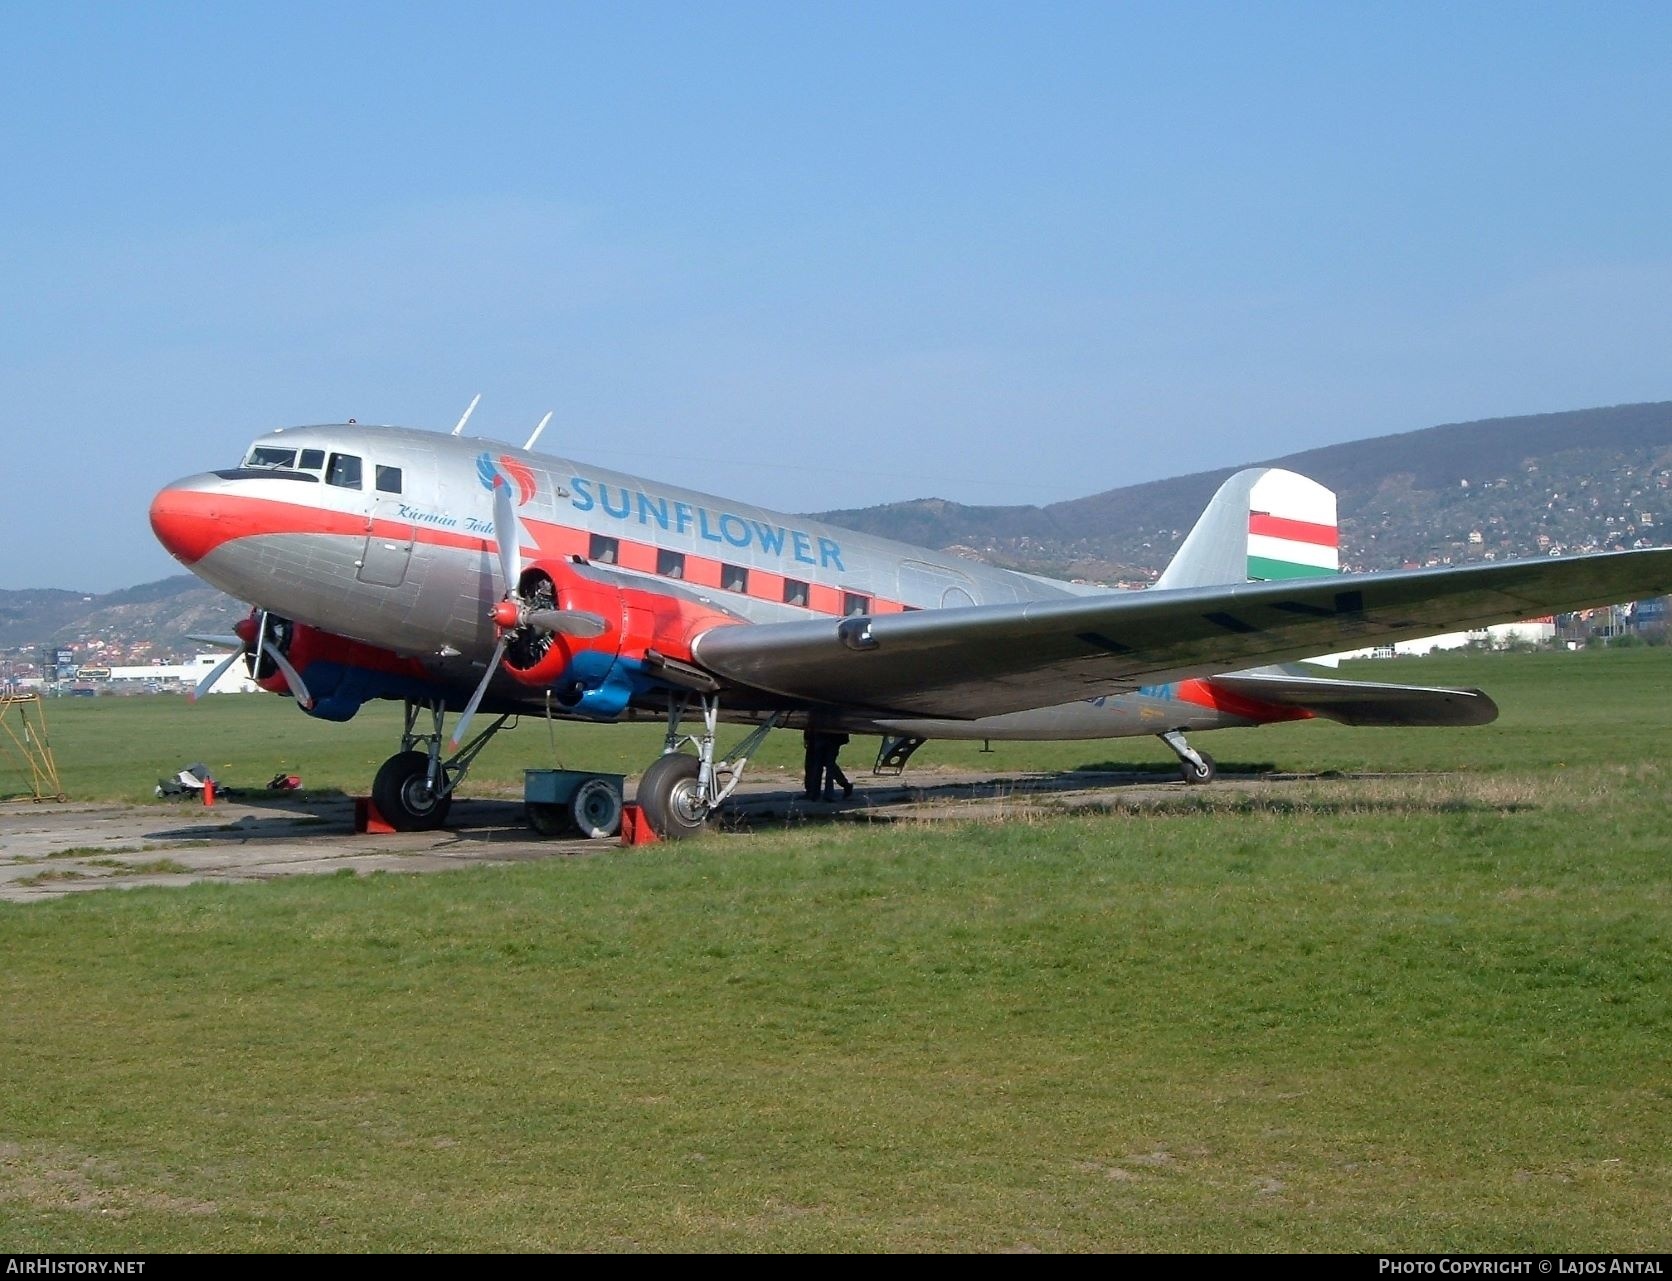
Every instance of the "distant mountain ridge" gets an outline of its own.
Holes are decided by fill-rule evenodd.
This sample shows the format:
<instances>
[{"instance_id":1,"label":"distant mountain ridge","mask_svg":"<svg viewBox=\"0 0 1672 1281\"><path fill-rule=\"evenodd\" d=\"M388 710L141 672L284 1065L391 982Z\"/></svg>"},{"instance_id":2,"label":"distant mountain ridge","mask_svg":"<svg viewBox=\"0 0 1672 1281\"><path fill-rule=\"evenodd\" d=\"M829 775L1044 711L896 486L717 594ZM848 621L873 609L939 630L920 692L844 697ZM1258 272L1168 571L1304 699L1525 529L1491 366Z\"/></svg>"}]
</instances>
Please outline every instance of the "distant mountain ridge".
<instances>
[{"instance_id":1,"label":"distant mountain ridge","mask_svg":"<svg viewBox=\"0 0 1672 1281\"><path fill-rule=\"evenodd\" d=\"M1672 540L1672 401L1450 424L1303 451L1244 466L1280 466L1304 473L1337 491L1345 564L1363 569L1549 554L1552 543L1569 552L1631 545L1664 520L1668 531L1654 542ZM1154 577L1225 478L1242 468L1228 467L1116 489L1043 507L975 507L931 499L820 513L820 518L856 530L934 547L958 549L1020 568L1107 580ZM1648 528L1638 519L1646 510L1656 519Z\"/></svg>"},{"instance_id":2,"label":"distant mountain ridge","mask_svg":"<svg viewBox=\"0 0 1672 1281\"><path fill-rule=\"evenodd\" d=\"M0 651L47 645L78 650L84 660L97 644L118 651L116 661L137 663L194 652L203 647L187 640L188 633L227 633L235 622L247 614L249 608L190 575L183 574L102 595L54 589L0 590Z\"/></svg>"}]
</instances>

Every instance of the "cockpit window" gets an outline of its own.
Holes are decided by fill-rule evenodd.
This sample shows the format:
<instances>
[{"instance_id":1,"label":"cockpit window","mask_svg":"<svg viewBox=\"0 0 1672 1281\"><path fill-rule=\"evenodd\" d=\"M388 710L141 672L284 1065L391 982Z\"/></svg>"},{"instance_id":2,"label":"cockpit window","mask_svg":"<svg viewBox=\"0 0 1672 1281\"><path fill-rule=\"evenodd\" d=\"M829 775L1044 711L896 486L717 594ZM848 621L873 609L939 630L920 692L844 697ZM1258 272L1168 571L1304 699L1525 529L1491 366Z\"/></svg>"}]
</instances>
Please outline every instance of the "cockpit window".
<instances>
[{"instance_id":1,"label":"cockpit window","mask_svg":"<svg viewBox=\"0 0 1672 1281\"><path fill-rule=\"evenodd\" d=\"M252 448L244 464L246 468L275 469L292 469L296 465L296 449L267 446L257 446Z\"/></svg>"},{"instance_id":2,"label":"cockpit window","mask_svg":"<svg viewBox=\"0 0 1672 1281\"><path fill-rule=\"evenodd\" d=\"M343 454L332 454L325 481L331 485L359 490L362 485L362 460L358 456Z\"/></svg>"},{"instance_id":3,"label":"cockpit window","mask_svg":"<svg viewBox=\"0 0 1672 1281\"><path fill-rule=\"evenodd\" d=\"M301 451L299 464L302 469L316 472L323 469L325 460L325 451L321 449L305 449Z\"/></svg>"},{"instance_id":4,"label":"cockpit window","mask_svg":"<svg viewBox=\"0 0 1672 1281\"><path fill-rule=\"evenodd\" d=\"M375 465L375 477L376 489L381 492L398 494L402 492L402 468L383 465Z\"/></svg>"}]
</instances>

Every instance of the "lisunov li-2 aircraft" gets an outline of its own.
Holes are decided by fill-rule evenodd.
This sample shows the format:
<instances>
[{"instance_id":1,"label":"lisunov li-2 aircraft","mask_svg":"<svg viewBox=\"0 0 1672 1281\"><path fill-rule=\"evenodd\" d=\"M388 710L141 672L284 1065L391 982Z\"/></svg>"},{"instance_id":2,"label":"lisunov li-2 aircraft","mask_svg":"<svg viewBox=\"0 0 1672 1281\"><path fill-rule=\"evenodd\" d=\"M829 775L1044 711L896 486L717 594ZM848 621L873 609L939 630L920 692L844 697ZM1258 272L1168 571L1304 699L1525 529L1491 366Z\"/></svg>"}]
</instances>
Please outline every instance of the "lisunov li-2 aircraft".
<instances>
[{"instance_id":1,"label":"lisunov li-2 aircraft","mask_svg":"<svg viewBox=\"0 0 1672 1281\"><path fill-rule=\"evenodd\" d=\"M378 770L371 794L385 817L403 831L437 827L481 746L519 713L594 721L666 718L665 752L643 772L635 799L663 837L691 836L733 791L766 733L783 726L883 736L879 760L900 766L925 739L1093 739L1156 734L1178 755L1186 781L1211 781L1216 766L1187 733L1319 716L1362 726L1484 725L1498 713L1485 693L1333 679L1295 664L1311 656L1672 592L1672 548L1378 574L1340 575L1334 494L1295 472L1256 467L1227 479L1153 588L1116 592L1014 572L562 458L521 449L462 436L352 423L282 429L256 439L238 465L178 480L155 496L149 515L157 538L197 576L255 607L231 639L259 684L322 719L346 720L371 698L405 702L400 748ZM750 727L733 751L715 752L722 722ZM478 712L492 718L471 737Z\"/></svg>"}]
</instances>

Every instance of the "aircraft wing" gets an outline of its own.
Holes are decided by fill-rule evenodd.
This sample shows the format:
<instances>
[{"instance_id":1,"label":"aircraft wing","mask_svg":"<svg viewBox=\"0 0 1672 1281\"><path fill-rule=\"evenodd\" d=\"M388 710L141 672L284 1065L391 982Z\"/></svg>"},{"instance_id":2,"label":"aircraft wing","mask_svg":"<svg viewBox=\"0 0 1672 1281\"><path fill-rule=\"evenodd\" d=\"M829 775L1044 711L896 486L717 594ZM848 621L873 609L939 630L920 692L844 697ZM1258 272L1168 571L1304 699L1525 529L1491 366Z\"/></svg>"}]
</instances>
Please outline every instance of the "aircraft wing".
<instances>
[{"instance_id":1,"label":"aircraft wing","mask_svg":"<svg viewBox=\"0 0 1672 1281\"><path fill-rule=\"evenodd\" d=\"M919 716L972 719L1315 655L1672 593L1672 548L1451 568L1149 591L850 618L716 628L697 638L692 651L698 665L725 680L795 699Z\"/></svg>"}]
</instances>

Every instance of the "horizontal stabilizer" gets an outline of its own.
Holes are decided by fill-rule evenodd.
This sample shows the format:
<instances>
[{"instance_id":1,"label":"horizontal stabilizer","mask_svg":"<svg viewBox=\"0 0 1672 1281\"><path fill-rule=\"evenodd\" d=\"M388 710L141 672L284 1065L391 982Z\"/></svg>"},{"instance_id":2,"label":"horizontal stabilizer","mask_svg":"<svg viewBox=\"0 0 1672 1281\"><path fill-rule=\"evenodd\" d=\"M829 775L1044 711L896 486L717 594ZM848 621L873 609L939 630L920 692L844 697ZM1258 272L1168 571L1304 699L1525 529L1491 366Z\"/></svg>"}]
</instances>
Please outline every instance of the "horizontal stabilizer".
<instances>
[{"instance_id":1,"label":"horizontal stabilizer","mask_svg":"<svg viewBox=\"0 0 1672 1281\"><path fill-rule=\"evenodd\" d=\"M1496 719L1499 710L1491 698L1479 690L1406 686L1275 673L1241 673L1212 677L1212 684L1263 703L1306 709L1316 715L1348 725L1418 727L1486 725Z\"/></svg>"}]
</instances>

